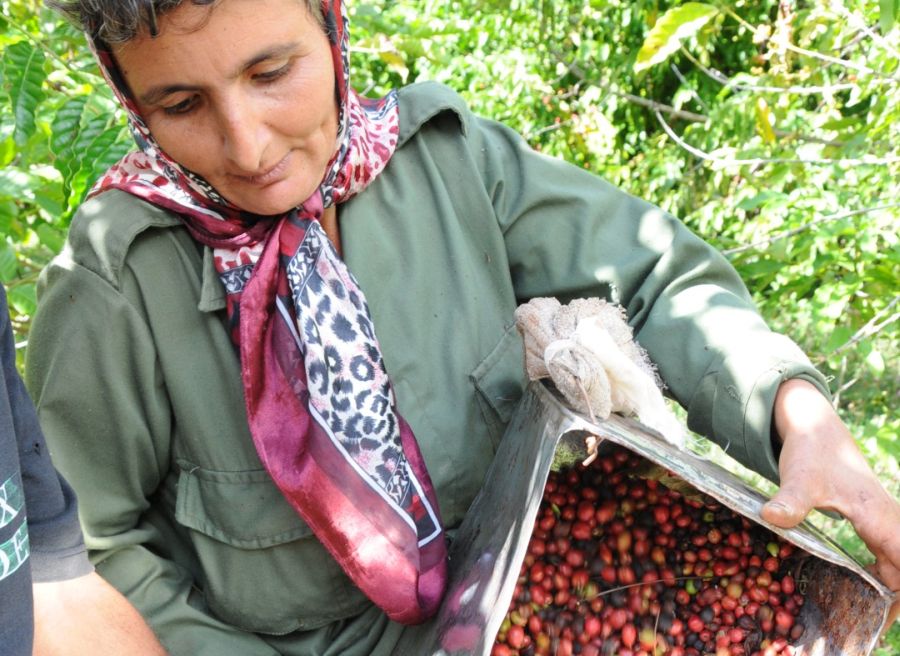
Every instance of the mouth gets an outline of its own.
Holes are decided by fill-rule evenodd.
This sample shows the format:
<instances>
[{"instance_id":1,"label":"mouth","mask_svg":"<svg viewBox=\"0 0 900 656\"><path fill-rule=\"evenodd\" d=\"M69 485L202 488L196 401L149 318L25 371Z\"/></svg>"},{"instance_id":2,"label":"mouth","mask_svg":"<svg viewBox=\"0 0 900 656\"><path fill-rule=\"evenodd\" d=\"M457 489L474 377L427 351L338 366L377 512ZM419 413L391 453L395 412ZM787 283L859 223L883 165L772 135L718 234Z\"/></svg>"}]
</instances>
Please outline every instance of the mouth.
<instances>
[{"instance_id":1,"label":"mouth","mask_svg":"<svg viewBox=\"0 0 900 656\"><path fill-rule=\"evenodd\" d=\"M246 184L257 186L267 186L279 181L283 176L286 169L287 169L290 157L290 152L281 159L281 160L271 167L260 172L249 175L238 175L232 174L232 177Z\"/></svg>"}]
</instances>

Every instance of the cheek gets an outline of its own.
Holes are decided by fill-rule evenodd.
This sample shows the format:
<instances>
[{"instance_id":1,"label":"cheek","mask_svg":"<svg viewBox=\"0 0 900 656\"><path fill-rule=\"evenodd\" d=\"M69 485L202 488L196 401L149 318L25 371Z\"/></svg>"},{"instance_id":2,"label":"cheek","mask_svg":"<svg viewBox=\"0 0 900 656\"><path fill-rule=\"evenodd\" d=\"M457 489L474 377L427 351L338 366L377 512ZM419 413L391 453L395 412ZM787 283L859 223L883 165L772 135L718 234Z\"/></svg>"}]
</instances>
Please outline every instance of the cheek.
<instances>
[{"instance_id":1,"label":"cheek","mask_svg":"<svg viewBox=\"0 0 900 656\"><path fill-rule=\"evenodd\" d=\"M337 113L333 79L317 75L315 79L300 79L285 89L283 93L279 93L278 106L271 108L278 117L279 124L285 134L293 134L299 136L307 136L324 130L334 132L334 128L337 124Z\"/></svg>"},{"instance_id":2,"label":"cheek","mask_svg":"<svg viewBox=\"0 0 900 656\"><path fill-rule=\"evenodd\" d=\"M215 169L214 164L219 158L215 135L207 123L202 121L182 120L172 122L164 120L158 121L151 121L147 122L151 133L159 146L168 157L185 168L206 177L213 173Z\"/></svg>"}]
</instances>

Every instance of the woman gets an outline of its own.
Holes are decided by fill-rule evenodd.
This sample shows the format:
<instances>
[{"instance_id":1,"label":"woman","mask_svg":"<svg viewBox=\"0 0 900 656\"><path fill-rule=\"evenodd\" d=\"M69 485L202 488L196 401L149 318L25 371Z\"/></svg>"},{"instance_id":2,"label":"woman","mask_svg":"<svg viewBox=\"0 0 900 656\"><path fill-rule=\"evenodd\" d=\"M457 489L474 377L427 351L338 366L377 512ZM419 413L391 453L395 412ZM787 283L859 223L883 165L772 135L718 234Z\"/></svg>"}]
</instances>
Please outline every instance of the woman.
<instances>
[{"instance_id":1,"label":"woman","mask_svg":"<svg viewBox=\"0 0 900 656\"><path fill-rule=\"evenodd\" d=\"M793 343L765 328L732 268L674 219L575 168L535 154L511 130L471 115L457 95L435 84L413 85L377 102L362 102L349 88L341 3L286 0L131 2L86 0L62 4L85 26L109 79L129 112L141 153L125 159L102 179L73 222L66 250L45 273L38 316L30 338L29 379L61 468L83 498L83 524L98 570L130 598L174 654L390 654L404 623L422 620L439 604L444 575L444 529L450 536L477 492L523 384L522 349L511 320L516 303L537 296L603 296L620 302L693 428L731 446L732 455L785 485L767 514L782 525L796 522L814 505L835 507L852 519L877 554L882 577L898 588L898 538L874 521L897 527L900 509L878 484L827 401L827 384ZM837 458L822 463L806 457L822 448ZM784 442L779 459L770 441L775 434ZM862 494L870 501L865 517L857 501Z\"/></svg>"}]
</instances>

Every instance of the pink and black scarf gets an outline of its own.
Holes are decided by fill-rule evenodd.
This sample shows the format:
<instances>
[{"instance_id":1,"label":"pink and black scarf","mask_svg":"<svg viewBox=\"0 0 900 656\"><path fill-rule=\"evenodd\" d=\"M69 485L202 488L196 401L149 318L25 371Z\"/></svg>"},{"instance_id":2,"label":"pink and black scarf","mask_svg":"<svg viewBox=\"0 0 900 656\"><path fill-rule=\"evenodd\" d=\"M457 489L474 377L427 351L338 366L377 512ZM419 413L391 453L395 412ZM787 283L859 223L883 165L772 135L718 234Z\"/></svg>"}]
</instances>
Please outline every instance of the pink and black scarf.
<instances>
[{"instance_id":1,"label":"pink and black scarf","mask_svg":"<svg viewBox=\"0 0 900 656\"><path fill-rule=\"evenodd\" d=\"M207 182L176 164L161 151L140 116L109 50L100 43L93 44L104 73L126 110L140 151L125 156L98 181L91 195L117 188L177 214L196 240L213 248L216 267L227 292L227 311L234 341L239 347L247 413L256 451L278 488L355 583L396 622L418 623L436 612L446 584L446 547L435 494L413 433L398 411L363 292L318 223L324 208L345 201L362 190L383 170L397 145L399 112L395 93L375 101L360 98L349 86L348 38L340 0L322 0L322 10L333 56L340 127L335 152L318 190L297 209L282 217L249 217L220 196Z\"/></svg>"}]
</instances>

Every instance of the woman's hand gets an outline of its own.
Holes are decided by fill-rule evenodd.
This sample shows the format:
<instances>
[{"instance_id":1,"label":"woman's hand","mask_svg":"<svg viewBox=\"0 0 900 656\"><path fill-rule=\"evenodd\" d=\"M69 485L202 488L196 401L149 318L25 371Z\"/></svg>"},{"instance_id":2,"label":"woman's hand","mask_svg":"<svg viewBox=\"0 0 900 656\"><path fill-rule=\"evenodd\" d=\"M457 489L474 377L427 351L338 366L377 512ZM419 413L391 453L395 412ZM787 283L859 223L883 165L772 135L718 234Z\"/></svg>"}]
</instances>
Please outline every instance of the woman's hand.
<instances>
[{"instance_id":1,"label":"woman's hand","mask_svg":"<svg viewBox=\"0 0 900 656\"><path fill-rule=\"evenodd\" d=\"M814 508L835 510L848 519L876 559L871 571L888 587L895 592L900 591L900 505L882 486L857 446L852 436L826 398L812 384L795 378L782 384L777 393L774 409L775 428L783 443L779 461L781 486L777 494L763 507L762 516L768 522L784 528L795 526ZM900 599L892 608L887 627L900 615Z\"/></svg>"}]
</instances>

